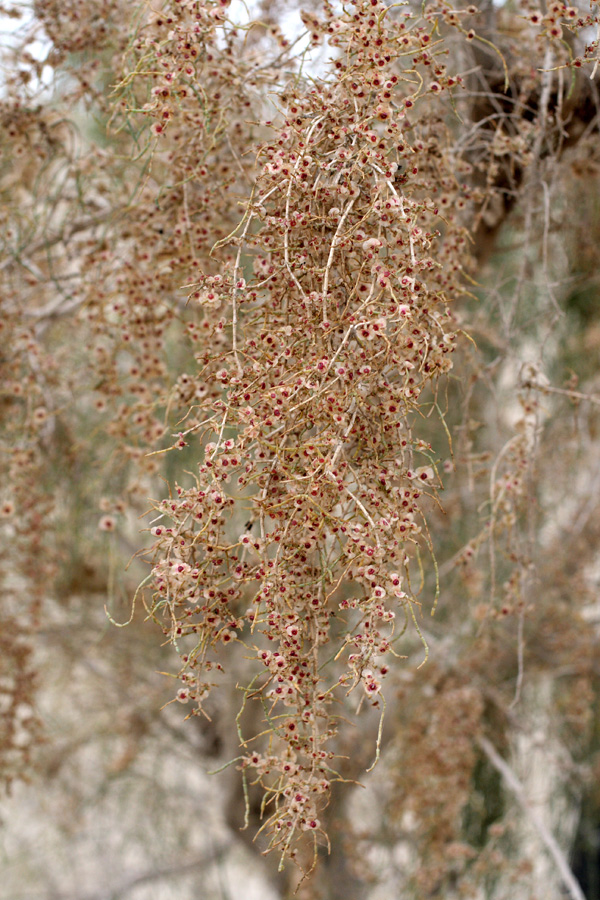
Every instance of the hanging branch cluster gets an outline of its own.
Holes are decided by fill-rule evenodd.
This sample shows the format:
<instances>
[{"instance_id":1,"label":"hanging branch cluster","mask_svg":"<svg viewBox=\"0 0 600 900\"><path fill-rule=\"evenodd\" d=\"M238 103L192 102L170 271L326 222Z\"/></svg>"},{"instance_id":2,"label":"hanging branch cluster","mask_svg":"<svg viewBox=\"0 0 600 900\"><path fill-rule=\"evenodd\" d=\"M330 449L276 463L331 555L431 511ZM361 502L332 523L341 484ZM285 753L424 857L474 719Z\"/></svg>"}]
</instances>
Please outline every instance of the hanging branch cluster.
<instances>
[{"instance_id":1,"label":"hanging branch cluster","mask_svg":"<svg viewBox=\"0 0 600 900\"><path fill-rule=\"evenodd\" d=\"M315 43L327 38L336 53L328 75L315 84L294 79L279 93L279 120L259 154L259 173L237 229L214 246L229 251L219 274L203 274L193 286L189 301L201 311L201 329L221 337L218 346L199 353L192 412L178 446L200 437L202 458L188 486L156 505L153 613L182 655L178 699L201 712L220 662L219 645L239 641L257 660L257 674L244 695L264 705L263 744L247 742L241 768L253 770L265 789L272 842L286 852L296 831L319 829L318 811L334 778L335 702L356 690L376 707L398 636L410 623L419 631L419 552L431 547L424 513L440 485L435 452L419 434L419 419L436 407L436 379L449 371L457 337L448 302L457 296L467 241L459 217L469 201L469 188L459 180L470 168L455 157L437 99L461 81L446 72L435 37L436 16L415 19L374 0L360 1L338 16L327 6L324 17L303 16ZM244 507L245 531L235 511Z\"/></svg>"}]
</instances>

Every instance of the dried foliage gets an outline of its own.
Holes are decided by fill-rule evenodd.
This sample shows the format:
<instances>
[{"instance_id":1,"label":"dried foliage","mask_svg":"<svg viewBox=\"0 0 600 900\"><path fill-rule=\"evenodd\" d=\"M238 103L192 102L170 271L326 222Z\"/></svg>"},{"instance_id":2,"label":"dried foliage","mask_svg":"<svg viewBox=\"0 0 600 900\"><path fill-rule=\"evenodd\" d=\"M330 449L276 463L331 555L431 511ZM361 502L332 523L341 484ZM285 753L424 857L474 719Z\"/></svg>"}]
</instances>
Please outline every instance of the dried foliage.
<instances>
[{"instance_id":1,"label":"dried foliage","mask_svg":"<svg viewBox=\"0 0 600 900\"><path fill-rule=\"evenodd\" d=\"M328 842L330 796L361 775L353 760L350 718L369 707L373 762L393 732L399 773L390 786L400 833L412 816L419 854L430 863L412 886L418 897L459 884L467 897L480 869L467 870L477 851L461 837L480 754L475 739L485 730L502 741L528 671L545 671L549 655L580 647L572 674L576 691L592 697L594 640L581 616L592 582L580 572L597 557L597 542L581 539L599 504L589 499L587 462L571 496L558 476L585 446L597 446L597 378L591 364L579 383L572 365L584 328L589 357L599 356L593 240L562 237L561 224L580 213L568 207L583 179L598 181L597 127L598 9L526 0L499 7L379 2L321 3L301 14L302 32L290 37L273 4L263 3L255 20L241 20L227 0L168 0L151 4L38 1L14 51L0 106L0 211L2 230L2 597L1 774L9 784L39 736L29 646L44 619L44 598L105 588L95 563L106 532L113 548L143 551L133 523L148 512L150 570L136 595L180 656L175 697L211 729L224 670L241 671L238 756L249 816L255 790L266 846L310 869ZM564 574L567 543L552 532L562 528L582 560L564 588L544 571L550 558ZM583 228L597 236L600 218L592 203ZM433 646L437 661L431 673L416 672ZM33 42L42 28L46 57L40 61ZM576 709L580 735L591 727L583 709ZM574 410L579 435L571 435L565 410Z\"/></svg>"}]
</instances>

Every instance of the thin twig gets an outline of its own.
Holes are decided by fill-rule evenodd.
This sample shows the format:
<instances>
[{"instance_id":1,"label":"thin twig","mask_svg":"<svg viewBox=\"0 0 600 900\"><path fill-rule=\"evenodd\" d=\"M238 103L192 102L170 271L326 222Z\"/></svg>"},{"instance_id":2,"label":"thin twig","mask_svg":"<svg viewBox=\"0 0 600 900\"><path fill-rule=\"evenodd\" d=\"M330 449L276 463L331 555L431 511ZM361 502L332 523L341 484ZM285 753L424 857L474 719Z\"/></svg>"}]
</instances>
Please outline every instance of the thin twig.
<instances>
[{"instance_id":1,"label":"thin twig","mask_svg":"<svg viewBox=\"0 0 600 900\"><path fill-rule=\"evenodd\" d=\"M329 278L331 266L333 261L333 257L342 227L355 202L356 198L352 198L348 203L340 219L332 241L325 271L322 294L323 292L323 322L327 322L327 298Z\"/></svg>"},{"instance_id":2,"label":"thin twig","mask_svg":"<svg viewBox=\"0 0 600 900\"><path fill-rule=\"evenodd\" d=\"M565 396L577 400L586 401L595 405L600 405L600 396L592 394L588 394L572 390L559 388L549 385L545 385L538 384L532 381L524 381L523 387L530 389L539 391L544 394L553 393Z\"/></svg>"},{"instance_id":3,"label":"thin twig","mask_svg":"<svg viewBox=\"0 0 600 900\"><path fill-rule=\"evenodd\" d=\"M582 891L570 868L563 852L542 819L532 808L526 798L523 786L511 768L499 754L489 740L484 737L478 737L477 742L492 764L502 776L515 795L517 800L535 828L546 848L552 857L559 871L564 884L572 900L586 900L585 896Z\"/></svg>"},{"instance_id":4,"label":"thin twig","mask_svg":"<svg viewBox=\"0 0 600 900\"><path fill-rule=\"evenodd\" d=\"M521 609L518 620L517 643L517 649L518 669L516 686L515 691L515 695L508 709L513 709L518 703L521 696L524 673L524 638L523 634L524 622L524 611Z\"/></svg>"}]
</instances>

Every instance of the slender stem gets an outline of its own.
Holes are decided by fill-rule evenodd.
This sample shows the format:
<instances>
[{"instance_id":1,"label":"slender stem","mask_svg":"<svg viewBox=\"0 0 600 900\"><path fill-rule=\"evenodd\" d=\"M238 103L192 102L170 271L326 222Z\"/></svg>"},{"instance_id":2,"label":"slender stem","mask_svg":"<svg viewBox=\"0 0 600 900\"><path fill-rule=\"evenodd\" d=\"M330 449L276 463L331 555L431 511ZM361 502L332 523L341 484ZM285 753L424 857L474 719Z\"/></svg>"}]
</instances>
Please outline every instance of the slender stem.
<instances>
[{"instance_id":1,"label":"slender stem","mask_svg":"<svg viewBox=\"0 0 600 900\"><path fill-rule=\"evenodd\" d=\"M555 863L570 897L574 900L586 900L585 896L571 870L563 852L552 834L547 828L543 820L530 805L525 796L524 788L514 772L507 763L498 753L490 741L483 737L478 737L477 742L492 764L502 776L515 795L518 802L530 820Z\"/></svg>"}]
</instances>

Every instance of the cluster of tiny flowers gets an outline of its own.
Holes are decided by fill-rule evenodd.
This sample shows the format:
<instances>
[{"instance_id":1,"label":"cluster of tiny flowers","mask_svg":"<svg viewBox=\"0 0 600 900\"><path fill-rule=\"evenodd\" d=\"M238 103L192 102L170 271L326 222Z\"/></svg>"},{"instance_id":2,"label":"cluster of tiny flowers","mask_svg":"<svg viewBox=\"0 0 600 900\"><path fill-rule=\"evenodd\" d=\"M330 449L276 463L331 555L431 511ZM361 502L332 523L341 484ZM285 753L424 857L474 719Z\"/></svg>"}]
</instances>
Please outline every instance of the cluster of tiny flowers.
<instances>
[{"instance_id":1,"label":"cluster of tiny flowers","mask_svg":"<svg viewBox=\"0 0 600 900\"><path fill-rule=\"evenodd\" d=\"M468 186L458 184L449 135L436 112L437 96L457 85L432 45L435 21L394 13L375 0L358 0L344 13L308 18L313 42L328 40L337 51L328 76L317 84L292 83L280 92L281 117L260 150L254 188L234 237L217 242L231 251L219 274L203 269L189 297L200 313L200 329L223 336L213 352L198 356L199 370L177 386L179 396L193 398L187 434L200 435L202 457L190 488L177 486L171 497L156 503L153 612L182 656L180 700L203 712L221 645L242 642L260 665L247 697L266 703L268 741L278 754L250 753L243 760L244 773L253 768L272 803L268 825L273 845L287 854L297 831L319 830L318 811L333 781L336 726L330 703L359 689L365 701L381 709L381 691L393 649L397 616L418 626L420 606L410 575L416 551L431 546L424 514L441 484L432 447L415 433L424 388L449 371L458 335L448 303L460 292L461 258L467 247L460 211L469 203ZM407 58L409 69L419 72L418 86L408 89L402 74ZM246 529L240 533L239 506L245 507ZM336 658L324 668L325 653Z\"/></svg>"}]
</instances>

